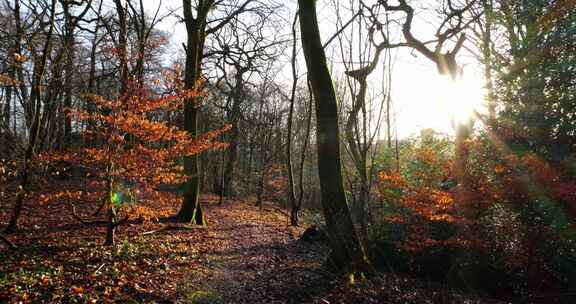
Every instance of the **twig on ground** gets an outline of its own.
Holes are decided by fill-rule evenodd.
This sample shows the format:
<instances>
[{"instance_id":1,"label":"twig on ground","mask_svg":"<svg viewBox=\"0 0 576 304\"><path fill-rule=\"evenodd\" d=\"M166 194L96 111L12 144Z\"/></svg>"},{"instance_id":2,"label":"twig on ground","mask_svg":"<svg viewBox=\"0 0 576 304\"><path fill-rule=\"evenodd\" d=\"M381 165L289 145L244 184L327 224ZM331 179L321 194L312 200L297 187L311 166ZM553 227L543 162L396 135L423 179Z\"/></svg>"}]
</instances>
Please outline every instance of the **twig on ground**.
<instances>
[{"instance_id":1,"label":"twig on ground","mask_svg":"<svg viewBox=\"0 0 576 304\"><path fill-rule=\"evenodd\" d=\"M16 245L7 238L4 235L0 234L0 238L10 249L15 250L18 248Z\"/></svg>"},{"instance_id":2,"label":"twig on ground","mask_svg":"<svg viewBox=\"0 0 576 304\"><path fill-rule=\"evenodd\" d=\"M97 274L105 265L107 263L104 263L98 267L93 273L93 274Z\"/></svg>"},{"instance_id":3,"label":"twig on ground","mask_svg":"<svg viewBox=\"0 0 576 304\"><path fill-rule=\"evenodd\" d=\"M71 207L73 217L81 223L85 225L100 225L107 224L107 221L101 220L95 220L89 221L84 219L80 216L77 213L75 205L71 202L69 202L69 204Z\"/></svg>"}]
</instances>

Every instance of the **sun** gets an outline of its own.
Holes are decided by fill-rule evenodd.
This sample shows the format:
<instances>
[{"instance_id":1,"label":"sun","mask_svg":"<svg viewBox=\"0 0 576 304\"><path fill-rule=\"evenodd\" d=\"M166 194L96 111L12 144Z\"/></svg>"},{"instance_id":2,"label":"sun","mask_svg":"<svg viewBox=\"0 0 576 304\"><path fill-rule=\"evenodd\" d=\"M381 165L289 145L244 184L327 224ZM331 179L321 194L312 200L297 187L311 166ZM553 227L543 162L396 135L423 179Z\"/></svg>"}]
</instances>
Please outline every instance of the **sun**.
<instances>
[{"instance_id":1,"label":"sun","mask_svg":"<svg viewBox=\"0 0 576 304\"><path fill-rule=\"evenodd\" d=\"M396 102L396 111L399 134L407 137L418 134L423 129L433 129L441 133L454 135L456 123L463 122L474 116L475 111L482 114L487 114L485 84L482 73L473 73L472 69L465 71L461 78L455 81L449 77L438 75L436 70L422 68L416 73L400 70L393 80L393 98Z\"/></svg>"},{"instance_id":2,"label":"sun","mask_svg":"<svg viewBox=\"0 0 576 304\"><path fill-rule=\"evenodd\" d=\"M476 112L482 113L486 110L485 99L485 90L481 80L476 77L465 75L456 80L442 76L436 84L437 99L441 106L453 122L461 123L466 122L472 118Z\"/></svg>"}]
</instances>

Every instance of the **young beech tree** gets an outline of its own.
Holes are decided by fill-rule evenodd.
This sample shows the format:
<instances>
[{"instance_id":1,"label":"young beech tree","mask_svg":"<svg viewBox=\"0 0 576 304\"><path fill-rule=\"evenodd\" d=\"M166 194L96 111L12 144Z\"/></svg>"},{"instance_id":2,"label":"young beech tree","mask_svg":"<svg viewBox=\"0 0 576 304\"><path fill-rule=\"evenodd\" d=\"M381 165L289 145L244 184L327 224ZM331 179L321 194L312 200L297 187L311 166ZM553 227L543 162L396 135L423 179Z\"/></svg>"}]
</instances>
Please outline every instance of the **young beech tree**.
<instances>
[{"instance_id":1,"label":"young beech tree","mask_svg":"<svg viewBox=\"0 0 576 304\"><path fill-rule=\"evenodd\" d=\"M150 97L147 91L136 85L128 85L126 94L114 100L110 100L94 95L90 97L99 110L95 112L77 111L71 113L76 120L92 122L94 129L87 131L86 135L99 144L92 148L84 148L75 152L52 155L50 160L63 160L99 169L100 175L104 185L103 192L105 206L108 210L106 245L114 245L114 235L116 227L126 221L129 217L119 220L118 214L127 203L134 202L135 193L130 190L137 184L139 191L151 191L160 183L174 184L183 182L188 176L183 175L178 159L180 155L190 156L209 149L224 148L226 145L215 140L222 132L227 131L228 127L206 133L200 136L192 137L189 132L181 130L162 121L154 120L158 113L165 111L176 111L183 103L199 95L198 90L179 90L174 93L156 98Z\"/></svg>"},{"instance_id":2,"label":"young beech tree","mask_svg":"<svg viewBox=\"0 0 576 304\"><path fill-rule=\"evenodd\" d=\"M299 15L303 49L316 107L316 130L318 161L322 205L330 238L330 244L332 251L327 264L337 269L352 273L358 272L370 274L373 270L354 226L348 207L344 190L341 168L337 101L332 81L326 62L325 54L321 43L314 0L299 0Z\"/></svg>"}]
</instances>

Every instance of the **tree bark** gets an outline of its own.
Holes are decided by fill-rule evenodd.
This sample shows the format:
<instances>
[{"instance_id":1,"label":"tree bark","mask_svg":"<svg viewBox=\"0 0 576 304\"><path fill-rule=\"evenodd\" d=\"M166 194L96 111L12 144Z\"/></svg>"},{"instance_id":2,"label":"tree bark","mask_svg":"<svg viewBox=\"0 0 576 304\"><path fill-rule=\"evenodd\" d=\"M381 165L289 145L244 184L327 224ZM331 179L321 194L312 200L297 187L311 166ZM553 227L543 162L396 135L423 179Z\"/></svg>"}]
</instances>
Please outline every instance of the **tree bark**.
<instances>
[{"instance_id":1,"label":"tree bark","mask_svg":"<svg viewBox=\"0 0 576 304\"><path fill-rule=\"evenodd\" d=\"M337 269L352 273L359 272L371 274L373 270L355 229L347 203L343 185L340 155L340 143L338 117L337 101L330 74L326 63L326 59L320 38L316 13L315 0L299 0L300 27L305 59L315 99L316 113L317 151L322 205L324 212L332 251L327 265Z\"/></svg>"},{"instance_id":2,"label":"tree bark","mask_svg":"<svg viewBox=\"0 0 576 304\"><path fill-rule=\"evenodd\" d=\"M191 0L183 0L183 4L184 16L187 32L186 59L184 81L184 88L189 90L194 89L200 77L202 56L204 45L207 14L214 4L214 0L200 1L196 10L197 14L195 19L192 13L192 5ZM206 224L202 208L198 199L200 191L200 183L199 160L198 155L189 155L184 157L184 173L189 177L184 187L183 202L179 211L178 216L181 221L187 222L198 225L204 225ZM184 104L184 128L191 136L195 137L199 135L198 131L198 113L197 104L199 101L199 97L189 97Z\"/></svg>"}]
</instances>

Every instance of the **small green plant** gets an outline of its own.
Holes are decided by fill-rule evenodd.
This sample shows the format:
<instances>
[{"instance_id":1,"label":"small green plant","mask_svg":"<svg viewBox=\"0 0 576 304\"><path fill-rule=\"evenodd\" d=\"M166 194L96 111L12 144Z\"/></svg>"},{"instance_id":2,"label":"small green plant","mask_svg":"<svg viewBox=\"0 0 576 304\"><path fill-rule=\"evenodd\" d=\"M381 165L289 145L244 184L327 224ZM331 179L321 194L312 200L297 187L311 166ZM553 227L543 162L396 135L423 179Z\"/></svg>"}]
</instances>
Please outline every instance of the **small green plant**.
<instances>
[{"instance_id":1,"label":"small green plant","mask_svg":"<svg viewBox=\"0 0 576 304\"><path fill-rule=\"evenodd\" d=\"M139 252L139 248L137 244L132 244L131 242L127 241L123 241L120 245L115 247L113 253L114 256L122 258L129 258L134 256Z\"/></svg>"}]
</instances>

